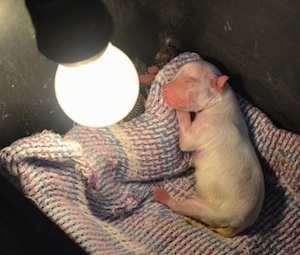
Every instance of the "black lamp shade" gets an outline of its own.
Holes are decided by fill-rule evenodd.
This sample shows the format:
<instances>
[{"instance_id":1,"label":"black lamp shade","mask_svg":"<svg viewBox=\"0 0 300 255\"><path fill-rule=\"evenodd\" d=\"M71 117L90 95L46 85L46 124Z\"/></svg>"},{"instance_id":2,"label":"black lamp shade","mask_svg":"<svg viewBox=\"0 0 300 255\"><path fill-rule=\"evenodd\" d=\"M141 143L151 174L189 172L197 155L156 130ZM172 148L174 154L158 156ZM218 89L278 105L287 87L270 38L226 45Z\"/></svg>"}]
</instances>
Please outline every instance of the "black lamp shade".
<instances>
[{"instance_id":1,"label":"black lamp shade","mask_svg":"<svg viewBox=\"0 0 300 255\"><path fill-rule=\"evenodd\" d=\"M64 63L72 63L81 61L89 58L95 55L105 48L113 35L113 20L105 5L99 0L25 0L27 8L30 14L36 33L37 44L39 51L49 59L55 62Z\"/></svg>"}]
</instances>

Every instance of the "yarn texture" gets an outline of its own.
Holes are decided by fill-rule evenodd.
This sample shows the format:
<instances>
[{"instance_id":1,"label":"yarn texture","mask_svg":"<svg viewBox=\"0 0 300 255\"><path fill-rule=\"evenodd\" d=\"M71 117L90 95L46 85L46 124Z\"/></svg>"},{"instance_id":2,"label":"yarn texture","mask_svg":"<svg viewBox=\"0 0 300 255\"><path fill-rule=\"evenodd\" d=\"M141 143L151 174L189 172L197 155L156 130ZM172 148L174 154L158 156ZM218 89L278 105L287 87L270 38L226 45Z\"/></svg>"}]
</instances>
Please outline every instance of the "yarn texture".
<instances>
[{"instance_id":1,"label":"yarn texture","mask_svg":"<svg viewBox=\"0 0 300 255\"><path fill-rule=\"evenodd\" d=\"M168 208L154 200L152 192L155 185L163 185L170 194L179 199L184 199L194 194L194 179L193 172L189 167L190 153L179 151L178 128L175 112L166 105L161 92L163 85L171 80L181 66L187 62L202 58L196 53L186 52L177 56L160 70L152 84L145 106L145 112L128 121L103 128L92 128L76 125L64 137L48 130L16 141L11 145L1 150L0 157L1 163L10 174L18 177L22 190L40 209L89 254L277 254L300 254L300 136L276 127L265 114L242 97L237 96L249 130L250 136L263 166L266 184L266 192L264 206L260 216L256 223L240 235L229 239L220 236L200 223L194 222L172 212Z\"/></svg>"}]
</instances>

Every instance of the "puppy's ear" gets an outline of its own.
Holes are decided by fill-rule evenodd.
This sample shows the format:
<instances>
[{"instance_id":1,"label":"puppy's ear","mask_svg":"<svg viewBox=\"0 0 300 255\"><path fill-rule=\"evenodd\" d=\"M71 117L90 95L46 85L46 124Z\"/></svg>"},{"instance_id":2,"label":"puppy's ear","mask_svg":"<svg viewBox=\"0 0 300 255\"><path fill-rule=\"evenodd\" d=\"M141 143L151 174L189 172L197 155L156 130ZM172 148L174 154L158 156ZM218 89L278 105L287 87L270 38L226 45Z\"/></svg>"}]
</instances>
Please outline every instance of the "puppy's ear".
<instances>
[{"instance_id":1,"label":"puppy's ear","mask_svg":"<svg viewBox=\"0 0 300 255\"><path fill-rule=\"evenodd\" d=\"M229 78L229 77L225 75L220 75L222 76L217 77L216 84L216 88L218 92L222 92L225 86L227 81Z\"/></svg>"}]
</instances>

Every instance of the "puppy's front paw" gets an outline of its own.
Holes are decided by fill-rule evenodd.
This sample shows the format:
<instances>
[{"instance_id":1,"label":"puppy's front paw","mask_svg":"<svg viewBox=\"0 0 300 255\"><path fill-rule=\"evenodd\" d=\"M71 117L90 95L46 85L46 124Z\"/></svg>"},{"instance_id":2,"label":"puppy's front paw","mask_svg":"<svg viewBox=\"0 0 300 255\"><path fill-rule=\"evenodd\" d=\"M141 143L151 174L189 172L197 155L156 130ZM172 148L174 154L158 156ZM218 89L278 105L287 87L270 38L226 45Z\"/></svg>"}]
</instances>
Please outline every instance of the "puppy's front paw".
<instances>
[{"instance_id":1,"label":"puppy's front paw","mask_svg":"<svg viewBox=\"0 0 300 255\"><path fill-rule=\"evenodd\" d=\"M186 123L184 122L190 123L191 121L191 116L190 112L184 111L182 111L176 110L176 116L178 120L179 123L183 123L181 122Z\"/></svg>"}]
</instances>

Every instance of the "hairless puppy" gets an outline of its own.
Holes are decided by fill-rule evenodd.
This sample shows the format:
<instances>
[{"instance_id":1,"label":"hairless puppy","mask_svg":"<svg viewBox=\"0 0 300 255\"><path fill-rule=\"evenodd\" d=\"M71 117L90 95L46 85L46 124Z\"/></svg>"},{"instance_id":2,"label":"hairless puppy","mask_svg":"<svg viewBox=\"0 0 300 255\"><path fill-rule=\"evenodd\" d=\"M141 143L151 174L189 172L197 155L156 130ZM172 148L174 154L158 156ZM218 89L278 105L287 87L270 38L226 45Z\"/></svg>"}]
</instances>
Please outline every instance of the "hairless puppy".
<instances>
[{"instance_id":1,"label":"hairless puppy","mask_svg":"<svg viewBox=\"0 0 300 255\"><path fill-rule=\"evenodd\" d=\"M264 180L262 170L258 159L249 137L247 127L238 103L232 90L227 82L228 76L220 74L217 68L205 61L194 61L186 64L179 70L174 79L164 86L163 95L168 105L176 111L179 127L179 143L181 151L192 151L192 165L195 169L196 187L196 196L182 201L178 201L170 196L164 188L156 186L154 193L155 199L166 205L175 212L199 220L208 225L213 230L226 237L231 237L241 232L255 222L262 208L264 197ZM196 112L195 118L192 122L190 112Z\"/></svg>"}]
</instances>

